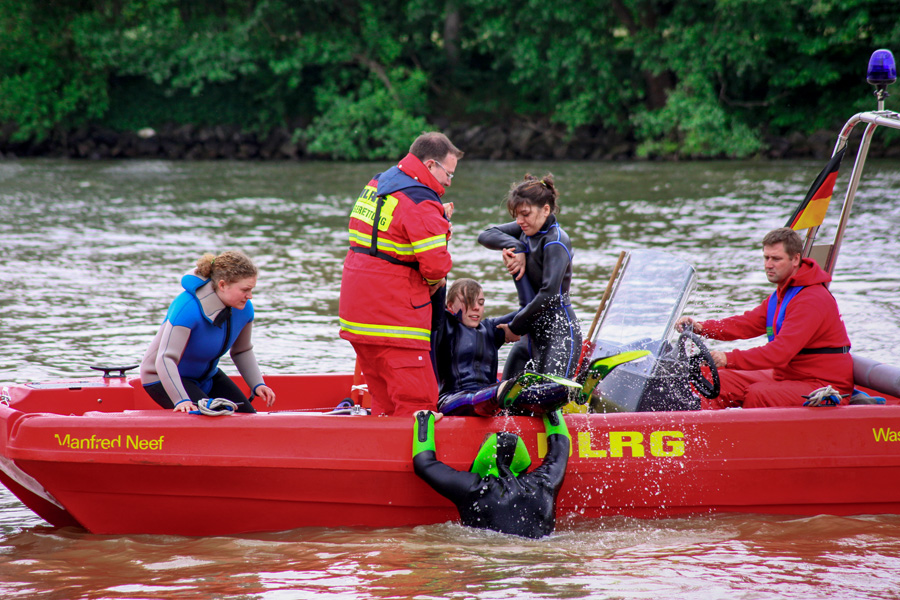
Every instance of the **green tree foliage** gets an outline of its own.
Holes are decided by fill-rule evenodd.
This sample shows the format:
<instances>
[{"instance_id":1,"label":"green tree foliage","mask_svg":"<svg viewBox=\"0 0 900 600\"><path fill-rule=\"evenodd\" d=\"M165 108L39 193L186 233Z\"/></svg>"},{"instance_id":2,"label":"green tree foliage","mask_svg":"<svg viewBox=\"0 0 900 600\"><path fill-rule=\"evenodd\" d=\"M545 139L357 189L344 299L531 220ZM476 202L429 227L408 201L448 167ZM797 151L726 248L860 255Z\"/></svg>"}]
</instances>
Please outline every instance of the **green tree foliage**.
<instances>
[{"instance_id":1,"label":"green tree foliage","mask_svg":"<svg viewBox=\"0 0 900 600\"><path fill-rule=\"evenodd\" d=\"M75 3L19 2L15 0L0 0L0 91L0 122L17 125L16 139L45 138L55 129L75 126L88 119L101 117L108 108L106 76L105 72L83 64L68 24L78 16L80 7Z\"/></svg>"},{"instance_id":2,"label":"green tree foliage","mask_svg":"<svg viewBox=\"0 0 900 600\"><path fill-rule=\"evenodd\" d=\"M587 0L279 0L0 0L0 122L14 125L16 139L39 140L90 122L135 129L169 122L203 124L230 123L263 133L276 126L293 128L314 154L340 159L393 158L436 117L461 122L503 123L512 118L547 118L570 129L595 125L635 136L642 156L749 156L763 149L765 135L830 128L852 111L871 108L874 102L864 92L863 65L872 51L880 46L900 50L900 5L876 0L616 0L602 3Z\"/></svg>"}]
</instances>

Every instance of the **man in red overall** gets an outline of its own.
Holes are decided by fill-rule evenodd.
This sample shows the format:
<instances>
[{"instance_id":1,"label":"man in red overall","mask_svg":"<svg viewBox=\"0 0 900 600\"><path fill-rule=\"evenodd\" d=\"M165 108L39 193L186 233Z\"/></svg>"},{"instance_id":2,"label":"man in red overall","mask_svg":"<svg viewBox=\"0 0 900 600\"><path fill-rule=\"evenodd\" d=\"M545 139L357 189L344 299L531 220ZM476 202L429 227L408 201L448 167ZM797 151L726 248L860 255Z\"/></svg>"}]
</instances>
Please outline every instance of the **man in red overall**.
<instances>
[{"instance_id":1,"label":"man in red overall","mask_svg":"<svg viewBox=\"0 0 900 600\"><path fill-rule=\"evenodd\" d=\"M777 285L776 291L758 307L741 315L719 320L696 321L690 317L682 317L675 323L678 331L690 326L697 333L712 339L725 340L749 339L764 334L768 335L769 343L749 350L711 351L721 379L721 393L717 398L703 402L704 408L787 406L800 406L807 400L803 396L829 384L842 394L851 394L853 389L852 359L849 353L850 342L836 302L826 286L832 279L813 259L801 258L802 241L798 233L788 228L781 228L769 232L762 241L766 278Z\"/></svg>"},{"instance_id":2,"label":"man in red overall","mask_svg":"<svg viewBox=\"0 0 900 600\"><path fill-rule=\"evenodd\" d=\"M429 352L432 314L431 295L444 284L452 263L447 244L450 230L449 215L453 205L443 206L441 199L463 154L442 133L430 132L419 136L413 143L408 154L395 166L375 176L366 186L353 207L349 221L350 247L344 261L339 307L340 337L351 342L357 354L372 400L373 415L410 416L419 410L437 410L438 387Z\"/></svg>"}]
</instances>

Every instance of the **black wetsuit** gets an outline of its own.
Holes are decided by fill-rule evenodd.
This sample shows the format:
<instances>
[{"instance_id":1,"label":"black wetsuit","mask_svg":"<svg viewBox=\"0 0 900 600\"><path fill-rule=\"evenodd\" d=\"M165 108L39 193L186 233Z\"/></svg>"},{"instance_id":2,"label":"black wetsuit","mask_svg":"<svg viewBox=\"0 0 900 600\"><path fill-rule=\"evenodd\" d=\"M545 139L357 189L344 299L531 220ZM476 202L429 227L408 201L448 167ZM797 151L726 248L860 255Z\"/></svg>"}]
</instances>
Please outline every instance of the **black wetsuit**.
<instances>
[{"instance_id":1,"label":"black wetsuit","mask_svg":"<svg viewBox=\"0 0 900 600\"><path fill-rule=\"evenodd\" d=\"M548 452L542 464L533 471L516 476L510 468L509 462L498 456L496 465L500 476L490 475L484 476L471 472L458 471L437 460L434 447L433 430L433 416L429 413L418 413L415 425L413 462L415 473L439 493L456 505L463 525L531 538L545 537L554 531L556 498L563 483L569 454L570 440L567 428L559 412L544 416L547 433Z\"/></svg>"},{"instance_id":2,"label":"black wetsuit","mask_svg":"<svg viewBox=\"0 0 900 600\"><path fill-rule=\"evenodd\" d=\"M442 308L436 310L436 316L432 322L432 337L435 350L436 366L440 393L438 407L443 414L490 416L499 412L499 404L489 401L496 398L496 392L478 395L479 391L492 386L496 388L499 359L498 348L505 343L505 332L496 325L507 323L515 316L515 312L501 317L485 319L474 328L464 325L459 317ZM488 404L479 409L487 400Z\"/></svg>"},{"instance_id":3,"label":"black wetsuit","mask_svg":"<svg viewBox=\"0 0 900 600\"><path fill-rule=\"evenodd\" d=\"M510 323L510 330L519 335L528 335L514 345L507 360L503 375L504 379L511 378L525 370L527 361L534 360L531 370L572 378L575 373L581 350L582 337L579 323L570 302L569 293L572 275L572 247L568 236L560 227L554 215L550 215L540 232L529 238L515 222L488 228L479 235L478 242L489 249L500 250L513 247L517 253L527 253L525 275L535 293Z\"/></svg>"}]
</instances>

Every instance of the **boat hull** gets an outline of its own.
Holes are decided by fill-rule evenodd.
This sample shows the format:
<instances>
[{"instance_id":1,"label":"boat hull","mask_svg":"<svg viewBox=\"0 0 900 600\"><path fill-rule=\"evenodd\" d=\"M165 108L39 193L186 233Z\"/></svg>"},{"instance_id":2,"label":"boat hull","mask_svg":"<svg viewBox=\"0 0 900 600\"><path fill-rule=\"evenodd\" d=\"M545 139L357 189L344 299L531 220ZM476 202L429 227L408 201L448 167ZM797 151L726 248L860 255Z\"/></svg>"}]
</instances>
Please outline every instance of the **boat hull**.
<instances>
[{"instance_id":1,"label":"boat hull","mask_svg":"<svg viewBox=\"0 0 900 600\"><path fill-rule=\"evenodd\" d=\"M134 381L112 380L73 388L17 386L11 406L0 406L2 432L0 479L33 510L53 525L79 525L97 534L135 533L217 535L318 526L394 527L442 522L456 518L455 508L414 475L411 462L412 419L325 414L304 409L304 404L336 405L351 383L349 375L280 377L279 403L295 405L287 411L218 417L177 414L152 407ZM900 432L900 405L649 413L567 414L573 444L566 480L558 499L559 521L617 515L656 517L717 512L808 514L900 513ZM467 469L486 434L506 429L522 435L536 464L544 449L543 427L539 419L520 417L444 417L435 426L438 457L457 469Z\"/></svg>"}]
</instances>

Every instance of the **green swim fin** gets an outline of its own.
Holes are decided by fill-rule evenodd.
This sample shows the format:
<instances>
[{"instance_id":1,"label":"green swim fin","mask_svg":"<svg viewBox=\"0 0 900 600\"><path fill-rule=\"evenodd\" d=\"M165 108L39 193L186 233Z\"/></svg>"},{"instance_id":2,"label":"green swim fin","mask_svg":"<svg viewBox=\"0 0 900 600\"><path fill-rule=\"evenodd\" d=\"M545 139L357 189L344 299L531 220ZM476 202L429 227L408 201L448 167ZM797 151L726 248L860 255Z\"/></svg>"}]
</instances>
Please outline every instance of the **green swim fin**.
<instances>
[{"instance_id":1,"label":"green swim fin","mask_svg":"<svg viewBox=\"0 0 900 600\"><path fill-rule=\"evenodd\" d=\"M503 409L510 408L523 389L535 384L539 381L539 374L527 371L514 379L506 380L502 386L503 391L498 393L498 403Z\"/></svg>"},{"instance_id":2,"label":"green swim fin","mask_svg":"<svg viewBox=\"0 0 900 600\"><path fill-rule=\"evenodd\" d=\"M551 382L556 383L570 388L581 389L583 384L580 384L576 381L565 378L560 376L548 374L540 374L541 379L545 382Z\"/></svg>"},{"instance_id":3,"label":"green swim fin","mask_svg":"<svg viewBox=\"0 0 900 600\"><path fill-rule=\"evenodd\" d=\"M527 388L542 383L555 383L568 388L582 390L582 385L575 381L560 376L527 371L513 380L509 380L505 390L498 394L498 401L501 407L505 409L512 406L522 391Z\"/></svg>"},{"instance_id":4,"label":"green swim fin","mask_svg":"<svg viewBox=\"0 0 900 600\"><path fill-rule=\"evenodd\" d=\"M587 376L582 387L582 392L579 404L586 404L589 400L594 390L601 380L605 378L614 368L624 363L632 361L641 358L650 354L649 350L638 350L624 352L611 356L597 359L591 362L587 372Z\"/></svg>"}]
</instances>

